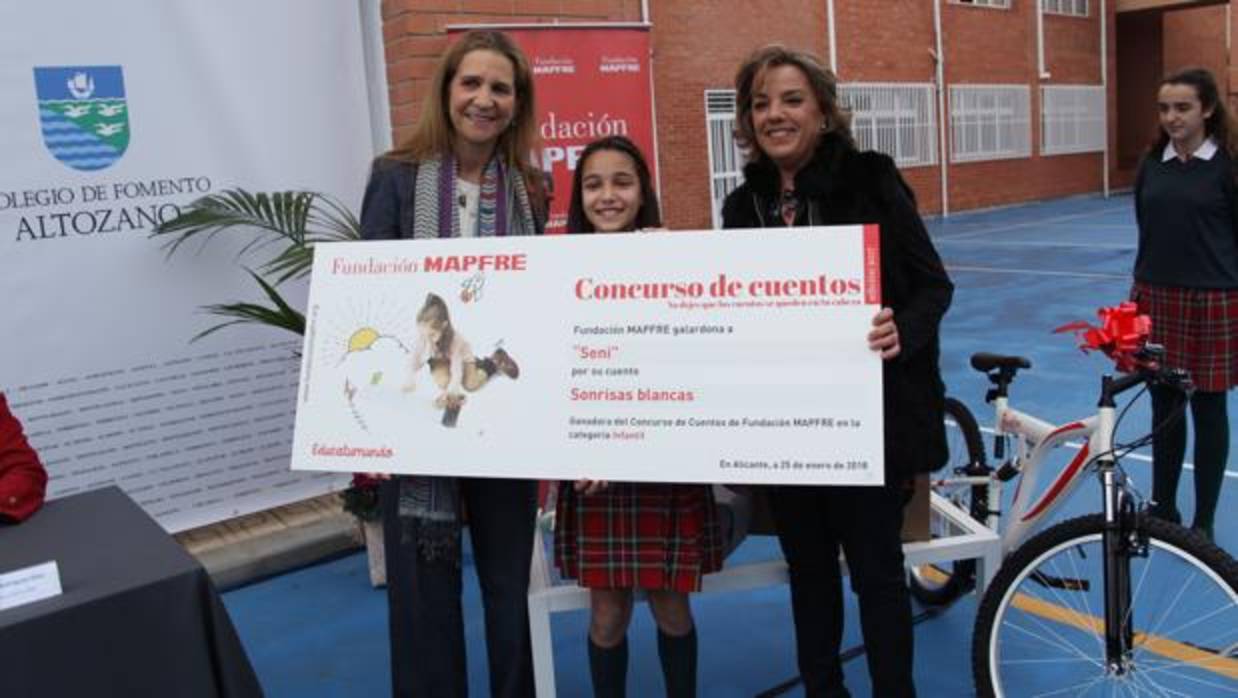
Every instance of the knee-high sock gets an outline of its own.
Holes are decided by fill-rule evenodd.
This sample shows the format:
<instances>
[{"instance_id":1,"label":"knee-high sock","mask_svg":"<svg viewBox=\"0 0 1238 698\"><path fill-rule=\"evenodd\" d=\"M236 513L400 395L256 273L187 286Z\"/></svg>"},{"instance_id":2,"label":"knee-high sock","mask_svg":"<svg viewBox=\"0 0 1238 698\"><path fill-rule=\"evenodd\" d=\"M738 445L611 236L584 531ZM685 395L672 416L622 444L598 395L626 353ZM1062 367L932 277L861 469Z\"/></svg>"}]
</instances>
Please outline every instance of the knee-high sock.
<instances>
[{"instance_id":1,"label":"knee-high sock","mask_svg":"<svg viewBox=\"0 0 1238 698\"><path fill-rule=\"evenodd\" d=\"M1191 399L1192 416L1195 427L1194 477L1196 500L1195 516L1193 526L1212 532L1216 510L1224 478L1229 449L1229 428L1227 412L1227 392L1197 392Z\"/></svg>"},{"instance_id":2,"label":"knee-high sock","mask_svg":"<svg viewBox=\"0 0 1238 698\"><path fill-rule=\"evenodd\" d=\"M1155 431L1153 442L1153 490L1152 497L1155 503L1155 513L1175 523L1180 523L1181 519L1177 509L1176 496L1184 458L1187 432L1185 415L1179 415L1170 421L1177 413L1184 400L1181 391L1165 386L1152 386L1150 390L1152 395L1152 426Z\"/></svg>"},{"instance_id":3,"label":"knee-high sock","mask_svg":"<svg viewBox=\"0 0 1238 698\"><path fill-rule=\"evenodd\" d=\"M595 698L624 698L626 694L626 675L628 663L628 645L626 637L618 645L608 648L601 647L594 643L591 637L588 640L589 664Z\"/></svg>"},{"instance_id":4,"label":"knee-high sock","mask_svg":"<svg viewBox=\"0 0 1238 698\"><path fill-rule=\"evenodd\" d=\"M697 680L697 639L695 627L686 634L678 636L669 635L658 629L658 652L662 667L668 698L695 698Z\"/></svg>"}]
</instances>

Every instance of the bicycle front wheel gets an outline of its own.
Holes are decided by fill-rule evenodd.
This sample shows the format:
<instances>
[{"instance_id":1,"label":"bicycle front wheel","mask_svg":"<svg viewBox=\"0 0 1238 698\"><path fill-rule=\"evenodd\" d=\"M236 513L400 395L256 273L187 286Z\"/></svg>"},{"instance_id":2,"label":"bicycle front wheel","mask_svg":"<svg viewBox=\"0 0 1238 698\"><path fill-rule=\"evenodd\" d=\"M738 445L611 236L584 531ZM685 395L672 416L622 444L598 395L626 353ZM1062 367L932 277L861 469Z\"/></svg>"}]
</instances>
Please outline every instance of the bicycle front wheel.
<instances>
[{"instance_id":1,"label":"bicycle front wheel","mask_svg":"<svg viewBox=\"0 0 1238 698\"><path fill-rule=\"evenodd\" d=\"M1147 557L1129 556L1131 588L1130 620L1134 633L1133 652L1120 667L1108 666L1105 653L1103 516L1096 514L1061 522L1039 534L1017 549L1005 562L980 605L973 638L973 668L978 695L986 697L1052 695L1089 696L1134 695L1171 696L1238 696L1238 563L1219 548L1185 528L1147 516L1142 524L1149 541Z\"/></svg>"},{"instance_id":2,"label":"bicycle front wheel","mask_svg":"<svg viewBox=\"0 0 1238 698\"><path fill-rule=\"evenodd\" d=\"M985 455L981 432L974 417L967 406L953 397L945 400L946 430L949 459L943 470L947 478L961 474L966 470L985 471ZM929 564L909 568L908 583L911 594L921 603L927 605L941 605L949 602L973 587L976 567L975 560L959 560L947 566ZM988 490L986 486L940 487L939 493L977 520L984 520L988 510ZM930 533L933 538L943 538L951 535L946 522L935 518L930 525Z\"/></svg>"}]
</instances>

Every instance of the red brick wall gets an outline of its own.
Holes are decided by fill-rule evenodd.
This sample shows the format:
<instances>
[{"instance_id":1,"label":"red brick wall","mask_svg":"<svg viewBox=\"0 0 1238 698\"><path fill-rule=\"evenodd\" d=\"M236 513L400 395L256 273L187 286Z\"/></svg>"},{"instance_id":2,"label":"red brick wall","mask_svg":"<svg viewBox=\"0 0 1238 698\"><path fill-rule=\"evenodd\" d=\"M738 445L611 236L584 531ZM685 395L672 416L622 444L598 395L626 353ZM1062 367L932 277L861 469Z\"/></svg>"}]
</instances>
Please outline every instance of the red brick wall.
<instances>
[{"instance_id":1,"label":"red brick wall","mask_svg":"<svg viewBox=\"0 0 1238 698\"><path fill-rule=\"evenodd\" d=\"M446 47L446 27L450 25L477 24L512 24L546 22L632 22L640 20L640 0L382 0L383 31L394 143L398 144L409 136L428 89L429 80L439 57Z\"/></svg>"},{"instance_id":2,"label":"red brick wall","mask_svg":"<svg viewBox=\"0 0 1238 698\"><path fill-rule=\"evenodd\" d=\"M1085 18L1047 14L1044 19L1046 67L1051 76L1047 81L1051 84L1101 84L1100 29L1096 12L1099 8L1099 1L1092 0L1092 16ZM1109 39L1110 45L1113 39L1111 26Z\"/></svg>"},{"instance_id":3,"label":"red brick wall","mask_svg":"<svg viewBox=\"0 0 1238 698\"><path fill-rule=\"evenodd\" d=\"M733 88L735 72L744 58L754 49L776 41L825 56L827 49L825 3L790 0L766 0L750 3L720 1L698 2L653 1L651 7L653 30L656 118L664 213L669 228L699 229L712 227L707 136L705 124L704 90Z\"/></svg>"},{"instance_id":4,"label":"red brick wall","mask_svg":"<svg viewBox=\"0 0 1238 698\"><path fill-rule=\"evenodd\" d=\"M1197 66L1209 69L1218 80L1223 90L1228 70L1228 56L1226 50L1226 7L1220 5L1164 13L1163 46L1164 73L1170 73L1187 66Z\"/></svg>"},{"instance_id":5,"label":"red brick wall","mask_svg":"<svg viewBox=\"0 0 1238 698\"><path fill-rule=\"evenodd\" d=\"M732 87L735 68L752 49L776 41L811 51L829 61L826 2L797 0L763 0L759 4L724 0L683 1L651 0L655 109L663 201L668 224L675 228L703 228L711 225L708 150L705 124L704 89ZM949 165L950 210L999 205L1053 196L1096 191L1102 187L1101 154L1039 157L1039 81L1037 76L1035 3L1016 0L1008 11L943 2L942 11L947 83L1007 83L1031 85L1033 154L1031 158ZM429 75L444 45L447 24L570 21L639 21L641 0L384 0L383 12L394 135L397 142L406 137L425 93ZM929 49L934 48L933 4L930 0L834 0L839 77L846 82L933 82L936 67ZM1044 84L1099 83L1099 2L1094 2L1091 18L1045 16L1046 60L1051 77ZM906 170L925 212L941 210L940 169L937 165ZM1111 79L1111 114L1116 112L1115 90ZM1108 3L1112 28L1114 2ZM1111 33L1109 48L1112 57L1115 43Z\"/></svg>"},{"instance_id":6,"label":"red brick wall","mask_svg":"<svg viewBox=\"0 0 1238 698\"><path fill-rule=\"evenodd\" d=\"M927 83L936 81L936 64L930 51L936 47L932 3L921 0L888 0L882 4L852 0L836 2L835 12L839 78L845 82L904 82ZM937 166L905 168L904 175L916 193L919 205L923 211L939 211L941 207L940 171Z\"/></svg>"},{"instance_id":7,"label":"red brick wall","mask_svg":"<svg viewBox=\"0 0 1238 698\"><path fill-rule=\"evenodd\" d=\"M1156 12L1140 12L1119 15L1117 24L1119 37L1117 48L1118 69L1116 74L1118 98L1117 119L1117 134L1118 142L1115 164L1119 171L1120 181L1133 183L1134 173L1139 161L1155 134L1158 124L1155 104L1157 85L1164 73L1162 52L1164 43L1162 31L1161 14Z\"/></svg>"},{"instance_id":8,"label":"red brick wall","mask_svg":"<svg viewBox=\"0 0 1238 698\"><path fill-rule=\"evenodd\" d=\"M949 171L950 209L955 210L994 206L1042 198L1097 191L1103 187L1103 156L1099 154L1040 156L1040 87L1049 84L1100 84L1099 33L1097 6L1087 18L1046 15L1044 19L1045 68L1050 77L1042 80L1038 74L1036 2L1016 2L1007 10L943 3L943 31L945 43L946 79L947 84L1029 84L1032 155L1028 158L952 164Z\"/></svg>"},{"instance_id":9,"label":"red brick wall","mask_svg":"<svg viewBox=\"0 0 1238 698\"><path fill-rule=\"evenodd\" d=\"M839 76L844 82L932 82L935 78L935 65L929 50L935 46L932 3L921 0L887 0L883 2L843 1L836 2L835 17L837 25Z\"/></svg>"}]
</instances>

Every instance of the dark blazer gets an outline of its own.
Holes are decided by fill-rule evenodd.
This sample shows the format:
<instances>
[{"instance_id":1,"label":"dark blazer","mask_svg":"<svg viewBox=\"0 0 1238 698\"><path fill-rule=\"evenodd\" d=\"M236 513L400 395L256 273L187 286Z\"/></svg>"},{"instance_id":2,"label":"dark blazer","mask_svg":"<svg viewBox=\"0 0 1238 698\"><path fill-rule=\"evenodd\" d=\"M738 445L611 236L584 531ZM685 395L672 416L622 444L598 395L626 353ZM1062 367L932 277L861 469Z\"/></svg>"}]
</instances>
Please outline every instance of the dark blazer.
<instances>
[{"instance_id":1,"label":"dark blazer","mask_svg":"<svg viewBox=\"0 0 1238 698\"><path fill-rule=\"evenodd\" d=\"M415 162L380 156L373 161L370 177L363 197L360 220L361 238L369 240L414 238L413 226L414 218L413 191L417 169ZM535 234L543 234L545 221L535 205L534 222Z\"/></svg>"},{"instance_id":2,"label":"dark blazer","mask_svg":"<svg viewBox=\"0 0 1238 698\"><path fill-rule=\"evenodd\" d=\"M413 238L413 215L412 198L416 167L412 162L380 157L373 161L371 172L363 197L360 221L361 235L363 239L371 240Z\"/></svg>"},{"instance_id":3,"label":"dark blazer","mask_svg":"<svg viewBox=\"0 0 1238 698\"><path fill-rule=\"evenodd\" d=\"M797 210L796 226L878 223L880 228L882 304L893 309L901 347L900 355L883 364L886 482L938 469L947 461L943 410L945 391L939 368L939 326L952 298L953 286L917 212L913 194L888 155L859 151L834 134L826 134L813 158L796 176L795 189L803 204ZM763 159L745 167L745 182L724 200L723 228L781 227L783 223L775 212L781 188L776 166Z\"/></svg>"},{"instance_id":4,"label":"dark blazer","mask_svg":"<svg viewBox=\"0 0 1238 698\"><path fill-rule=\"evenodd\" d=\"M40 508L44 500L47 475L35 452L25 438L21 425L9 409L4 395L0 393L0 521L23 521Z\"/></svg>"}]
</instances>

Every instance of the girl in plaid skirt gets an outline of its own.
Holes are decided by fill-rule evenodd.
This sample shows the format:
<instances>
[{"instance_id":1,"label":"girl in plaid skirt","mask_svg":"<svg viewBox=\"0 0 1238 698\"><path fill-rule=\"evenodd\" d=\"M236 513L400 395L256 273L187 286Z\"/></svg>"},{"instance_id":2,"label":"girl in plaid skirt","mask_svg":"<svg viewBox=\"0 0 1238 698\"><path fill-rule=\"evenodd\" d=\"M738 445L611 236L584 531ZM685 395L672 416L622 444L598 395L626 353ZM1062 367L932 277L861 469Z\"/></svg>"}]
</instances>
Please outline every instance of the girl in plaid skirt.
<instances>
[{"instance_id":1,"label":"girl in plaid skirt","mask_svg":"<svg viewBox=\"0 0 1238 698\"><path fill-rule=\"evenodd\" d=\"M1152 341L1165 345L1168 365L1188 370L1197 390L1190 399L1190 411L1195 429L1195 516L1191 526L1212 540L1215 515L1230 447L1226 392L1238 382L1238 190L1234 183L1238 151L1238 133L1209 71L1189 68L1164 78L1159 88L1158 101L1161 129L1157 142L1141 163L1135 186L1135 204L1140 236L1131 298L1152 318ZM1153 514L1180 524L1176 495L1184 458L1187 433L1185 419L1174 419L1186 398L1177 390L1153 386Z\"/></svg>"},{"instance_id":2,"label":"girl in plaid skirt","mask_svg":"<svg viewBox=\"0 0 1238 698\"><path fill-rule=\"evenodd\" d=\"M696 695L697 640L687 594L699 590L702 576L721 568L723 552L712 489L706 485L582 481L561 484L556 508L555 559L562 574L591 590L591 617L588 646L594 696L624 696L628 658L626 634L633 607L633 590L645 589L658 630L658 649L668 696L685 697ZM660 227L660 214L649 170L638 148L625 137L609 137L592 143L583 151L576 170L568 220L570 233L624 232Z\"/></svg>"}]
</instances>

